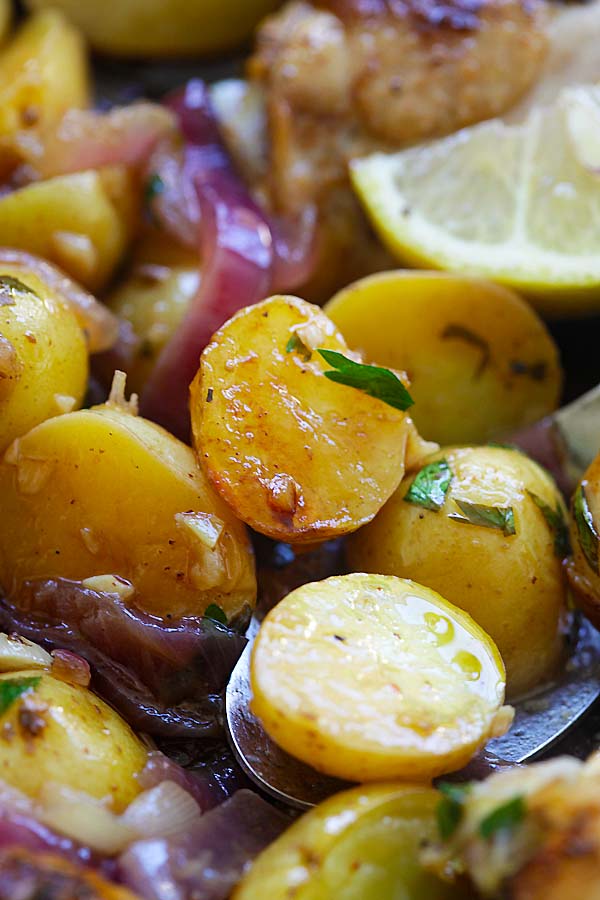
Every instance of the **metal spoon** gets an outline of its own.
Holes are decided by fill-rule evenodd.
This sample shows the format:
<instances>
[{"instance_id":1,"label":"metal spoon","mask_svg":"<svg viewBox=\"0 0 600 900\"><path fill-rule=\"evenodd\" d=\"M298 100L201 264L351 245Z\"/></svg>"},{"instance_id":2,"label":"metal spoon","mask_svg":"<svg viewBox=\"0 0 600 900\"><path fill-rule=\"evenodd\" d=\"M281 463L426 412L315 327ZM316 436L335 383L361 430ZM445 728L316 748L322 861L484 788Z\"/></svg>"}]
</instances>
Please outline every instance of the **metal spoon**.
<instances>
[{"instance_id":1,"label":"metal spoon","mask_svg":"<svg viewBox=\"0 0 600 900\"><path fill-rule=\"evenodd\" d=\"M515 721L507 734L488 743L485 752L500 761L516 764L535 758L560 740L590 708L600 694L600 634L584 619L577 617L570 641L570 651L566 664L555 680L516 705ZM308 809L349 784L322 774L288 754L272 741L251 711L250 663L252 643L260 624L259 618L254 618L248 633L249 643L233 671L226 693L226 716L230 743L240 766L259 788L281 802L299 809ZM600 449L600 385L581 398L516 437L517 443L549 467L566 490L570 489Z\"/></svg>"}]
</instances>

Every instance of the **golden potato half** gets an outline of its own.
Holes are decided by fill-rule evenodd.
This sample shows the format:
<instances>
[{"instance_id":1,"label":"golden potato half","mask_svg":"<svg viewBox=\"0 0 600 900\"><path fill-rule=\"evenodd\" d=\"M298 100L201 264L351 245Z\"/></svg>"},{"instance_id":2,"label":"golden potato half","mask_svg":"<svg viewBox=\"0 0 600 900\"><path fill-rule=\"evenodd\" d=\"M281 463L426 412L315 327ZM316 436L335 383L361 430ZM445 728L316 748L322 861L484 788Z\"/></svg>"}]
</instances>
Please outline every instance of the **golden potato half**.
<instances>
[{"instance_id":1,"label":"golden potato half","mask_svg":"<svg viewBox=\"0 0 600 900\"><path fill-rule=\"evenodd\" d=\"M102 590L102 576L116 576L130 583L122 597L146 612L160 616L199 616L213 602L223 609L229 620L255 601L256 589L253 555L245 528L214 492L197 465L192 450L163 430L113 401L106 405L61 416L43 423L10 446L0 464L0 495L3 501L0 522L0 587L18 602L19 590L25 579L62 577L76 580L97 579L90 585Z\"/></svg>"},{"instance_id":2,"label":"golden potato half","mask_svg":"<svg viewBox=\"0 0 600 900\"><path fill-rule=\"evenodd\" d=\"M390 779L425 781L463 766L488 738L505 732L513 716L503 705L505 679L504 666L494 643L470 617L427 588L408 580L382 575L352 574L303 585L285 598L266 616L255 642L251 661L252 709L274 741L290 753L320 771L351 781L374 781Z\"/></svg>"},{"instance_id":3,"label":"golden potato half","mask_svg":"<svg viewBox=\"0 0 600 900\"><path fill-rule=\"evenodd\" d=\"M233 48L250 38L253 29L262 17L279 5L280 0L114 0L108 4L92 0L25 0L29 9L59 8L80 28L95 49L111 55L137 57L151 56L166 57L216 53Z\"/></svg>"},{"instance_id":4,"label":"golden potato half","mask_svg":"<svg viewBox=\"0 0 600 900\"><path fill-rule=\"evenodd\" d=\"M295 297L275 297L240 311L219 330L203 352L197 376L191 386L191 414L195 451L213 486L242 520L269 537L297 543L313 542L350 532L371 519L397 486L403 474L406 449L412 425L405 413L355 388L333 382L324 375L332 369L317 351L319 347L345 354L349 353L343 338L319 308Z\"/></svg>"},{"instance_id":5,"label":"golden potato half","mask_svg":"<svg viewBox=\"0 0 600 900\"><path fill-rule=\"evenodd\" d=\"M374 275L356 282L338 293L324 309L351 346L363 352L367 361L407 371L411 381L411 393L415 401L413 420L424 438L444 444L482 442L509 434L548 415L558 405L562 379L557 347L541 319L526 302L509 289L479 279L434 272L397 271Z\"/></svg>"},{"instance_id":6,"label":"golden potato half","mask_svg":"<svg viewBox=\"0 0 600 900\"><path fill-rule=\"evenodd\" d=\"M436 810L441 798L435 789L414 785L383 784L364 786L335 795L306 814L259 856L233 895L232 900L287 900L292 897L297 900L387 900L458 900L466 895L458 888L425 871L418 863L419 851L423 844L437 839Z\"/></svg>"},{"instance_id":7,"label":"golden potato half","mask_svg":"<svg viewBox=\"0 0 600 900\"><path fill-rule=\"evenodd\" d=\"M537 685L557 665L562 645L561 624L566 605L566 587L562 565L566 553L565 536L566 513L560 493L548 473L521 452L497 447L468 447L443 450L429 458L419 472L409 474L373 522L350 539L347 555L352 569L408 577L432 588L458 607L467 611L496 642L506 666L509 696L515 696Z\"/></svg>"},{"instance_id":8,"label":"golden potato half","mask_svg":"<svg viewBox=\"0 0 600 900\"><path fill-rule=\"evenodd\" d=\"M3 737L0 743L0 778L36 800L49 781L82 792L98 799L108 798L114 812L121 812L141 790L136 777L146 765L147 750L117 713L87 689L60 681L44 671L36 669L0 674L0 726Z\"/></svg>"}]
</instances>

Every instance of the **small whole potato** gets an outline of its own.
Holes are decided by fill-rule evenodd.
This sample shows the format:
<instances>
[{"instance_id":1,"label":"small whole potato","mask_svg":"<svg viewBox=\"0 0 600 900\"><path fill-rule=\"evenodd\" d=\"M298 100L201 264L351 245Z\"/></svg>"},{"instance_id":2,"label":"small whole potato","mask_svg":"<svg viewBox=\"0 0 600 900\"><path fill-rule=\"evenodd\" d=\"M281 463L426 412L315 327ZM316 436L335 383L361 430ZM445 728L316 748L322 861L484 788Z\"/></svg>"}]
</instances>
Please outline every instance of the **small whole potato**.
<instances>
[{"instance_id":1,"label":"small whole potato","mask_svg":"<svg viewBox=\"0 0 600 900\"><path fill-rule=\"evenodd\" d=\"M78 407L85 393L88 370L88 355L85 336L73 311L63 300L38 274L25 270L22 266L0 263L0 452L4 451L11 442L44 420Z\"/></svg>"},{"instance_id":2,"label":"small whole potato","mask_svg":"<svg viewBox=\"0 0 600 900\"><path fill-rule=\"evenodd\" d=\"M145 766L148 751L116 712L87 689L58 680L46 671L34 669L0 673L0 726L3 738L0 742L0 779L36 800L49 782L84 792L96 799L109 798L111 807L116 813L122 811L141 790L136 777Z\"/></svg>"},{"instance_id":3,"label":"small whole potato","mask_svg":"<svg viewBox=\"0 0 600 900\"><path fill-rule=\"evenodd\" d=\"M116 388L107 404L48 420L13 442L0 463L0 495L3 501L0 522L0 587L18 604L20 587L26 579L61 577L78 581L93 579L88 586L113 591L121 578L123 600L160 617L201 616L208 605L217 604L230 620L256 601L254 561L246 530L211 488L195 460L192 450L155 424L135 415L124 399Z\"/></svg>"},{"instance_id":4,"label":"small whole potato","mask_svg":"<svg viewBox=\"0 0 600 900\"><path fill-rule=\"evenodd\" d=\"M95 49L110 55L136 57L154 56L165 57L216 53L233 48L250 38L252 30L262 17L279 5L280 0L121 0L107 4L95 0L26 0L30 9L59 8L79 27Z\"/></svg>"},{"instance_id":5,"label":"small whole potato","mask_svg":"<svg viewBox=\"0 0 600 900\"><path fill-rule=\"evenodd\" d=\"M548 415L558 404L562 377L557 347L541 319L528 304L510 289L480 279L438 272L393 271L376 274L349 285L328 303L325 310L351 346L363 352L367 361L406 370L411 380L411 392L415 401L413 420L424 438L444 444L483 442L505 436Z\"/></svg>"},{"instance_id":6,"label":"small whole potato","mask_svg":"<svg viewBox=\"0 0 600 900\"><path fill-rule=\"evenodd\" d=\"M550 675L562 651L561 625L566 603L566 588L562 565L565 549L564 503L554 483L545 470L519 451L495 447L467 447L444 450L429 457L421 471L408 475L374 521L350 538L348 555L353 570L392 574L412 579L435 590L452 603L469 613L496 642L507 669L507 689L510 696L520 695Z\"/></svg>"}]
</instances>

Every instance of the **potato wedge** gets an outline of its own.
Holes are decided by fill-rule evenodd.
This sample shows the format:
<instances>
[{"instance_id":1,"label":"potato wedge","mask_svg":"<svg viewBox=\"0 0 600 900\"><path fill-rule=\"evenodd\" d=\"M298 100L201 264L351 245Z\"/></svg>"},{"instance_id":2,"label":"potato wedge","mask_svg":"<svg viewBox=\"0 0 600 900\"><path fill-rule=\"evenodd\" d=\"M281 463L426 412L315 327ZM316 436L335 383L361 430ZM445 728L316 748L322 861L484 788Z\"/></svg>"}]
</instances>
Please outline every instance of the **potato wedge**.
<instances>
[{"instance_id":1,"label":"potato wedge","mask_svg":"<svg viewBox=\"0 0 600 900\"><path fill-rule=\"evenodd\" d=\"M56 8L41 12L27 19L10 43L0 53L0 153L11 149L18 159L18 142L55 126L68 109L89 107L91 94L85 43L81 35Z\"/></svg>"},{"instance_id":2,"label":"potato wedge","mask_svg":"<svg viewBox=\"0 0 600 900\"><path fill-rule=\"evenodd\" d=\"M198 458L214 487L242 520L269 537L296 543L313 542L350 532L371 519L396 487L403 474L406 448L412 424L406 414L359 390L329 381L323 373L330 368L315 350L321 348L348 353L344 340L320 309L295 297L275 297L240 311L218 331L202 354L199 371L191 387L191 413L194 444Z\"/></svg>"},{"instance_id":3,"label":"potato wedge","mask_svg":"<svg viewBox=\"0 0 600 900\"><path fill-rule=\"evenodd\" d=\"M56 292L34 272L25 270L20 266L0 262L0 452L4 451L12 441L46 419L79 407L86 389L88 370L88 356L85 337L74 313Z\"/></svg>"},{"instance_id":4,"label":"potato wedge","mask_svg":"<svg viewBox=\"0 0 600 900\"><path fill-rule=\"evenodd\" d=\"M0 462L0 495L3 501L0 522L0 587L18 603L20 587L26 579L62 577L79 581L111 574L130 583L122 599L152 614L163 617L201 616L208 605L218 604L230 620L255 601L256 587L253 556L246 531L212 489L196 462L192 451L161 428L133 414L122 401L114 399L105 405L47 420L11 445ZM93 582L101 590L102 579Z\"/></svg>"},{"instance_id":5,"label":"potato wedge","mask_svg":"<svg viewBox=\"0 0 600 900\"><path fill-rule=\"evenodd\" d=\"M504 732L513 717L503 705L505 679L504 667L495 644L473 620L434 592L414 582L383 575L350 574L304 585L291 593L267 615L254 644L251 663L252 708L273 740L288 752L319 770L350 781L425 780L462 767L490 736Z\"/></svg>"},{"instance_id":6,"label":"potato wedge","mask_svg":"<svg viewBox=\"0 0 600 900\"><path fill-rule=\"evenodd\" d=\"M31 252L53 262L76 280L93 291L102 287L110 277L120 261L130 239L135 190L131 177L124 168L114 167L104 170L89 171L53 178L28 185L0 198L0 244Z\"/></svg>"},{"instance_id":7,"label":"potato wedge","mask_svg":"<svg viewBox=\"0 0 600 900\"><path fill-rule=\"evenodd\" d=\"M407 477L373 522L350 539L347 558L352 569L413 579L441 593L449 601L469 613L495 641L506 665L509 697L522 694L550 675L558 660L563 644L561 627L567 599L562 563L565 553L566 512L560 493L549 474L520 451L496 447L469 447L444 450L428 458L423 469Z\"/></svg>"},{"instance_id":8,"label":"potato wedge","mask_svg":"<svg viewBox=\"0 0 600 900\"><path fill-rule=\"evenodd\" d=\"M424 438L444 444L484 442L507 435L547 415L558 405L562 379L557 347L540 318L524 300L507 288L478 279L442 273L397 271L369 276L342 290L324 308L350 345L362 351L369 362L406 370L411 380L411 393L415 399L414 422Z\"/></svg>"},{"instance_id":9,"label":"potato wedge","mask_svg":"<svg viewBox=\"0 0 600 900\"><path fill-rule=\"evenodd\" d=\"M51 782L84 792L97 799L108 798L114 811L119 812L142 790L136 778L147 761L147 750L116 712L87 689L60 681L45 672L34 669L0 674L0 727L3 735L11 737L0 742L0 778L36 800L47 783Z\"/></svg>"},{"instance_id":10,"label":"potato wedge","mask_svg":"<svg viewBox=\"0 0 600 900\"><path fill-rule=\"evenodd\" d=\"M296 900L396 900L457 900L468 895L456 887L440 880L420 867L418 857L421 844L438 838L435 813L441 795L432 788L414 785L382 784L364 786L343 792L329 799L306 814L259 856L233 895L232 900L287 900L292 897Z\"/></svg>"}]
</instances>

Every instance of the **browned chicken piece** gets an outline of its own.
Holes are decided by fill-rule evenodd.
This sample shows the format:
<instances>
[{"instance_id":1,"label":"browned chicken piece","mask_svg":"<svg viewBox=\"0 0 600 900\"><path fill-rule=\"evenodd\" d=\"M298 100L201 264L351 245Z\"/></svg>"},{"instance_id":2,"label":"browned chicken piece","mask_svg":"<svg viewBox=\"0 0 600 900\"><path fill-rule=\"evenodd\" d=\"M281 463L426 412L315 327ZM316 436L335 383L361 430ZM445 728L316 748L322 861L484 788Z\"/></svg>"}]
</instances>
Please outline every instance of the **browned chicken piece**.
<instances>
[{"instance_id":1,"label":"browned chicken piece","mask_svg":"<svg viewBox=\"0 0 600 900\"><path fill-rule=\"evenodd\" d=\"M319 4L293 0L278 13L265 20L257 35L257 49L249 64L250 79L265 87L270 154L269 169L263 188L273 208L287 214L297 214L309 203L319 205L326 249L322 250L322 268L335 269L336 254L346 284L352 273L347 269L382 268L387 259L365 228L347 184L347 160L377 149L398 149L410 143L451 132L463 126L503 113L531 86L541 68L547 44L545 32L546 11L542 0L363 0L320 0Z\"/></svg>"},{"instance_id":2,"label":"browned chicken piece","mask_svg":"<svg viewBox=\"0 0 600 900\"><path fill-rule=\"evenodd\" d=\"M503 113L523 95L539 73L546 49L545 8L535 0L449 0L417 0L362 3L365 8L380 9L373 14L339 16L302 0L295 0L265 22L258 34L257 50L250 64L251 77L264 83L268 93L268 113L272 150L272 187L279 207L296 210L321 187L342 176L348 158L381 146L395 148L454 131L466 125ZM347 8L349 4L331 0L322 7Z\"/></svg>"},{"instance_id":3,"label":"browned chicken piece","mask_svg":"<svg viewBox=\"0 0 600 900\"><path fill-rule=\"evenodd\" d=\"M600 759L595 754L585 763L567 757L501 772L476 785L465 797L461 821L456 831L442 848L428 848L422 854L425 864L446 875L454 870L471 878L481 896L506 900L600 900Z\"/></svg>"}]
</instances>

